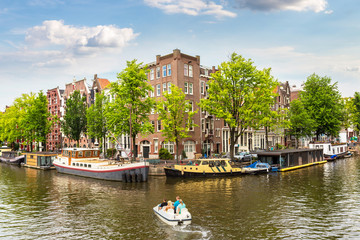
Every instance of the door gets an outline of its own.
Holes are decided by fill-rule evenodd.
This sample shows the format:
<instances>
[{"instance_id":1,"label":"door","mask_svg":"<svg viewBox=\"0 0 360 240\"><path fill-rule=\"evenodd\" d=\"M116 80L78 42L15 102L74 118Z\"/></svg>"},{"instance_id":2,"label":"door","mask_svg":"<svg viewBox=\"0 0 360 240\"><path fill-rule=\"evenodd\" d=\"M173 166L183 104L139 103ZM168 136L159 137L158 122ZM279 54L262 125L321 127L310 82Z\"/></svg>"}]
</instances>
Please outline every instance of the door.
<instances>
[{"instance_id":1,"label":"door","mask_svg":"<svg viewBox=\"0 0 360 240\"><path fill-rule=\"evenodd\" d=\"M149 156L150 146L143 146L143 157L145 158L149 158Z\"/></svg>"}]
</instances>

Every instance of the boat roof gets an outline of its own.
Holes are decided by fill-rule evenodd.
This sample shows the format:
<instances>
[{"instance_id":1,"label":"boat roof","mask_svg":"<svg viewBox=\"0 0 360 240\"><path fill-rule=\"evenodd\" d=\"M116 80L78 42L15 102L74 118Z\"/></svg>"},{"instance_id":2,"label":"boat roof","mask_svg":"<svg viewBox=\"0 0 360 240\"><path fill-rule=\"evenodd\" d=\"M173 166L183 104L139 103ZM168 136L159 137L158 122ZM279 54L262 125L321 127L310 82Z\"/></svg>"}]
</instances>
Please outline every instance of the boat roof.
<instances>
[{"instance_id":1,"label":"boat roof","mask_svg":"<svg viewBox=\"0 0 360 240\"><path fill-rule=\"evenodd\" d=\"M280 150L268 151L256 152L256 153L259 157L264 156L279 156L283 154L299 153L304 152L310 152L323 151L323 149L313 148L310 148L306 149L288 149Z\"/></svg>"},{"instance_id":2,"label":"boat roof","mask_svg":"<svg viewBox=\"0 0 360 240\"><path fill-rule=\"evenodd\" d=\"M62 150L73 151L77 151L92 150L100 150L97 148L63 148Z\"/></svg>"},{"instance_id":3,"label":"boat roof","mask_svg":"<svg viewBox=\"0 0 360 240\"><path fill-rule=\"evenodd\" d=\"M57 155L60 153L52 152L25 152L22 154L26 155L24 154L29 155Z\"/></svg>"}]
</instances>

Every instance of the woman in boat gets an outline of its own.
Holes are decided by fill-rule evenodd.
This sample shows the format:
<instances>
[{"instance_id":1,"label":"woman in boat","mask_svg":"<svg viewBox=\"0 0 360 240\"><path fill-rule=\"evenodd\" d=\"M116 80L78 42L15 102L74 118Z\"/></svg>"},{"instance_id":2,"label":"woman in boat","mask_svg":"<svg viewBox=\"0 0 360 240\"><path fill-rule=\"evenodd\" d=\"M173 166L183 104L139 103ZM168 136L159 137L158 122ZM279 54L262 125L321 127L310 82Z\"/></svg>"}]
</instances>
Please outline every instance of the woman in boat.
<instances>
[{"instance_id":1,"label":"woman in boat","mask_svg":"<svg viewBox=\"0 0 360 240\"><path fill-rule=\"evenodd\" d=\"M181 209L187 208L186 207L186 206L184 202L183 203L182 199L179 200L179 205L177 207L177 213L180 214L181 214Z\"/></svg>"},{"instance_id":2,"label":"woman in boat","mask_svg":"<svg viewBox=\"0 0 360 240\"><path fill-rule=\"evenodd\" d=\"M165 211L169 210L170 209L174 209L173 203L169 200L166 207L165 206Z\"/></svg>"}]
</instances>

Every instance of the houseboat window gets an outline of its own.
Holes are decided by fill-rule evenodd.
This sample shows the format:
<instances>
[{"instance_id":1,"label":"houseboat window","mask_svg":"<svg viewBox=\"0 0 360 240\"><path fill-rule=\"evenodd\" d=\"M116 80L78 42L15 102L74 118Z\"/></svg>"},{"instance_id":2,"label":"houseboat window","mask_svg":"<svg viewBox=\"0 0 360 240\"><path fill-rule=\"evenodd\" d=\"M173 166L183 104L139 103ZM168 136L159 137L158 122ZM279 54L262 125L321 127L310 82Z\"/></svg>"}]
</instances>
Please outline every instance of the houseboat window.
<instances>
[{"instance_id":1,"label":"houseboat window","mask_svg":"<svg viewBox=\"0 0 360 240\"><path fill-rule=\"evenodd\" d=\"M75 163L72 163L73 166L75 166Z\"/></svg>"},{"instance_id":2,"label":"houseboat window","mask_svg":"<svg viewBox=\"0 0 360 240\"><path fill-rule=\"evenodd\" d=\"M216 160L215 163L216 166L220 166L220 161Z\"/></svg>"},{"instance_id":3,"label":"houseboat window","mask_svg":"<svg viewBox=\"0 0 360 240\"><path fill-rule=\"evenodd\" d=\"M39 156L37 157L38 163L38 165L41 166L50 166L51 164L51 158L49 157L43 156Z\"/></svg>"},{"instance_id":4,"label":"houseboat window","mask_svg":"<svg viewBox=\"0 0 360 240\"><path fill-rule=\"evenodd\" d=\"M85 157L90 157L91 155L91 151L85 151Z\"/></svg>"},{"instance_id":5,"label":"houseboat window","mask_svg":"<svg viewBox=\"0 0 360 240\"><path fill-rule=\"evenodd\" d=\"M79 151L78 153L78 157L83 157L83 151Z\"/></svg>"},{"instance_id":6,"label":"houseboat window","mask_svg":"<svg viewBox=\"0 0 360 240\"><path fill-rule=\"evenodd\" d=\"M76 163L76 166L79 166L79 163Z\"/></svg>"},{"instance_id":7,"label":"houseboat window","mask_svg":"<svg viewBox=\"0 0 360 240\"><path fill-rule=\"evenodd\" d=\"M204 161L203 160L202 165L206 165L210 163L208 161Z\"/></svg>"},{"instance_id":8,"label":"houseboat window","mask_svg":"<svg viewBox=\"0 0 360 240\"><path fill-rule=\"evenodd\" d=\"M214 167L214 162L212 161L209 162L209 167Z\"/></svg>"},{"instance_id":9,"label":"houseboat window","mask_svg":"<svg viewBox=\"0 0 360 240\"><path fill-rule=\"evenodd\" d=\"M84 167L87 167L87 164L84 164Z\"/></svg>"},{"instance_id":10,"label":"houseboat window","mask_svg":"<svg viewBox=\"0 0 360 240\"><path fill-rule=\"evenodd\" d=\"M95 156L99 156L100 151L95 151Z\"/></svg>"},{"instance_id":11,"label":"houseboat window","mask_svg":"<svg viewBox=\"0 0 360 240\"><path fill-rule=\"evenodd\" d=\"M197 160L196 162L195 160L195 164L196 166L200 165L201 161Z\"/></svg>"},{"instance_id":12,"label":"houseboat window","mask_svg":"<svg viewBox=\"0 0 360 240\"><path fill-rule=\"evenodd\" d=\"M89 164L88 167L91 168L91 164Z\"/></svg>"},{"instance_id":13,"label":"houseboat window","mask_svg":"<svg viewBox=\"0 0 360 240\"><path fill-rule=\"evenodd\" d=\"M222 166L226 166L226 164L225 160L221 160L220 162Z\"/></svg>"},{"instance_id":14,"label":"houseboat window","mask_svg":"<svg viewBox=\"0 0 360 240\"><path fill-rule=\"evenodd\" d=\"M80 167L83 167L83 164L80 164Z\"/></svg>"},{"instance_id":15,"label":"houseboat window","mask_svg":"<svg viewBox=\"0 0 360 240\"><path fill-rule=\"evenodd\" d=\"M76 157L76 152L74 150L72 153L72 157Z\"/></svg>"},{"instance_id":16,"label":"houseboat window","mask_svg":"<svg viewBox=\"0 0 360 240\"><path fill-rule=\"evenodd\" d=\"M329 147L329 151L331 151L331 145L327 146Z\"/></svg>"},{"instance_id":17,"label":"houseboat window","mask_svg":"<svg viewBox=\"0 0 360 240\"><path fill-rule=\"evenodd\" d=\"M33 159L35 157L32 155L30 155L30 158Z\"/></svg>"},{"instance_id":18,"label":"houseboat window","mask_svg":"<svg viewBox=\"0 0 360 240\"><path fill-rule=\"evenodd\" d=\"M68 156L68 150L64 150L63 152L63 156Z\"/></svg>"}]
</instances>

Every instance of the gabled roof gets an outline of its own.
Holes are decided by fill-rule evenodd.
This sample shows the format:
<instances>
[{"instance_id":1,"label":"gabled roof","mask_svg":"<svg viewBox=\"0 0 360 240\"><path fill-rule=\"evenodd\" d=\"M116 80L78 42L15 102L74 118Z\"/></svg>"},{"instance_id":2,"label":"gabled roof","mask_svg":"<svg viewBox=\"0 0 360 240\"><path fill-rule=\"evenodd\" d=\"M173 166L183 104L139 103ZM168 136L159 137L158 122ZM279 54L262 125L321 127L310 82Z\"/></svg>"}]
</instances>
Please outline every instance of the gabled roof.
<instances>
[{"instance_id":1,"label":"gabled roof","mask_svg":"<svg viewBox=\"0 0 360 240\"><path fill-rule=\"evenodd\" d=\"M107 87L110 83L111 82L107 79L98 78L97 80L98 80L101 90Z\"/></svg>"}]
</instances>

